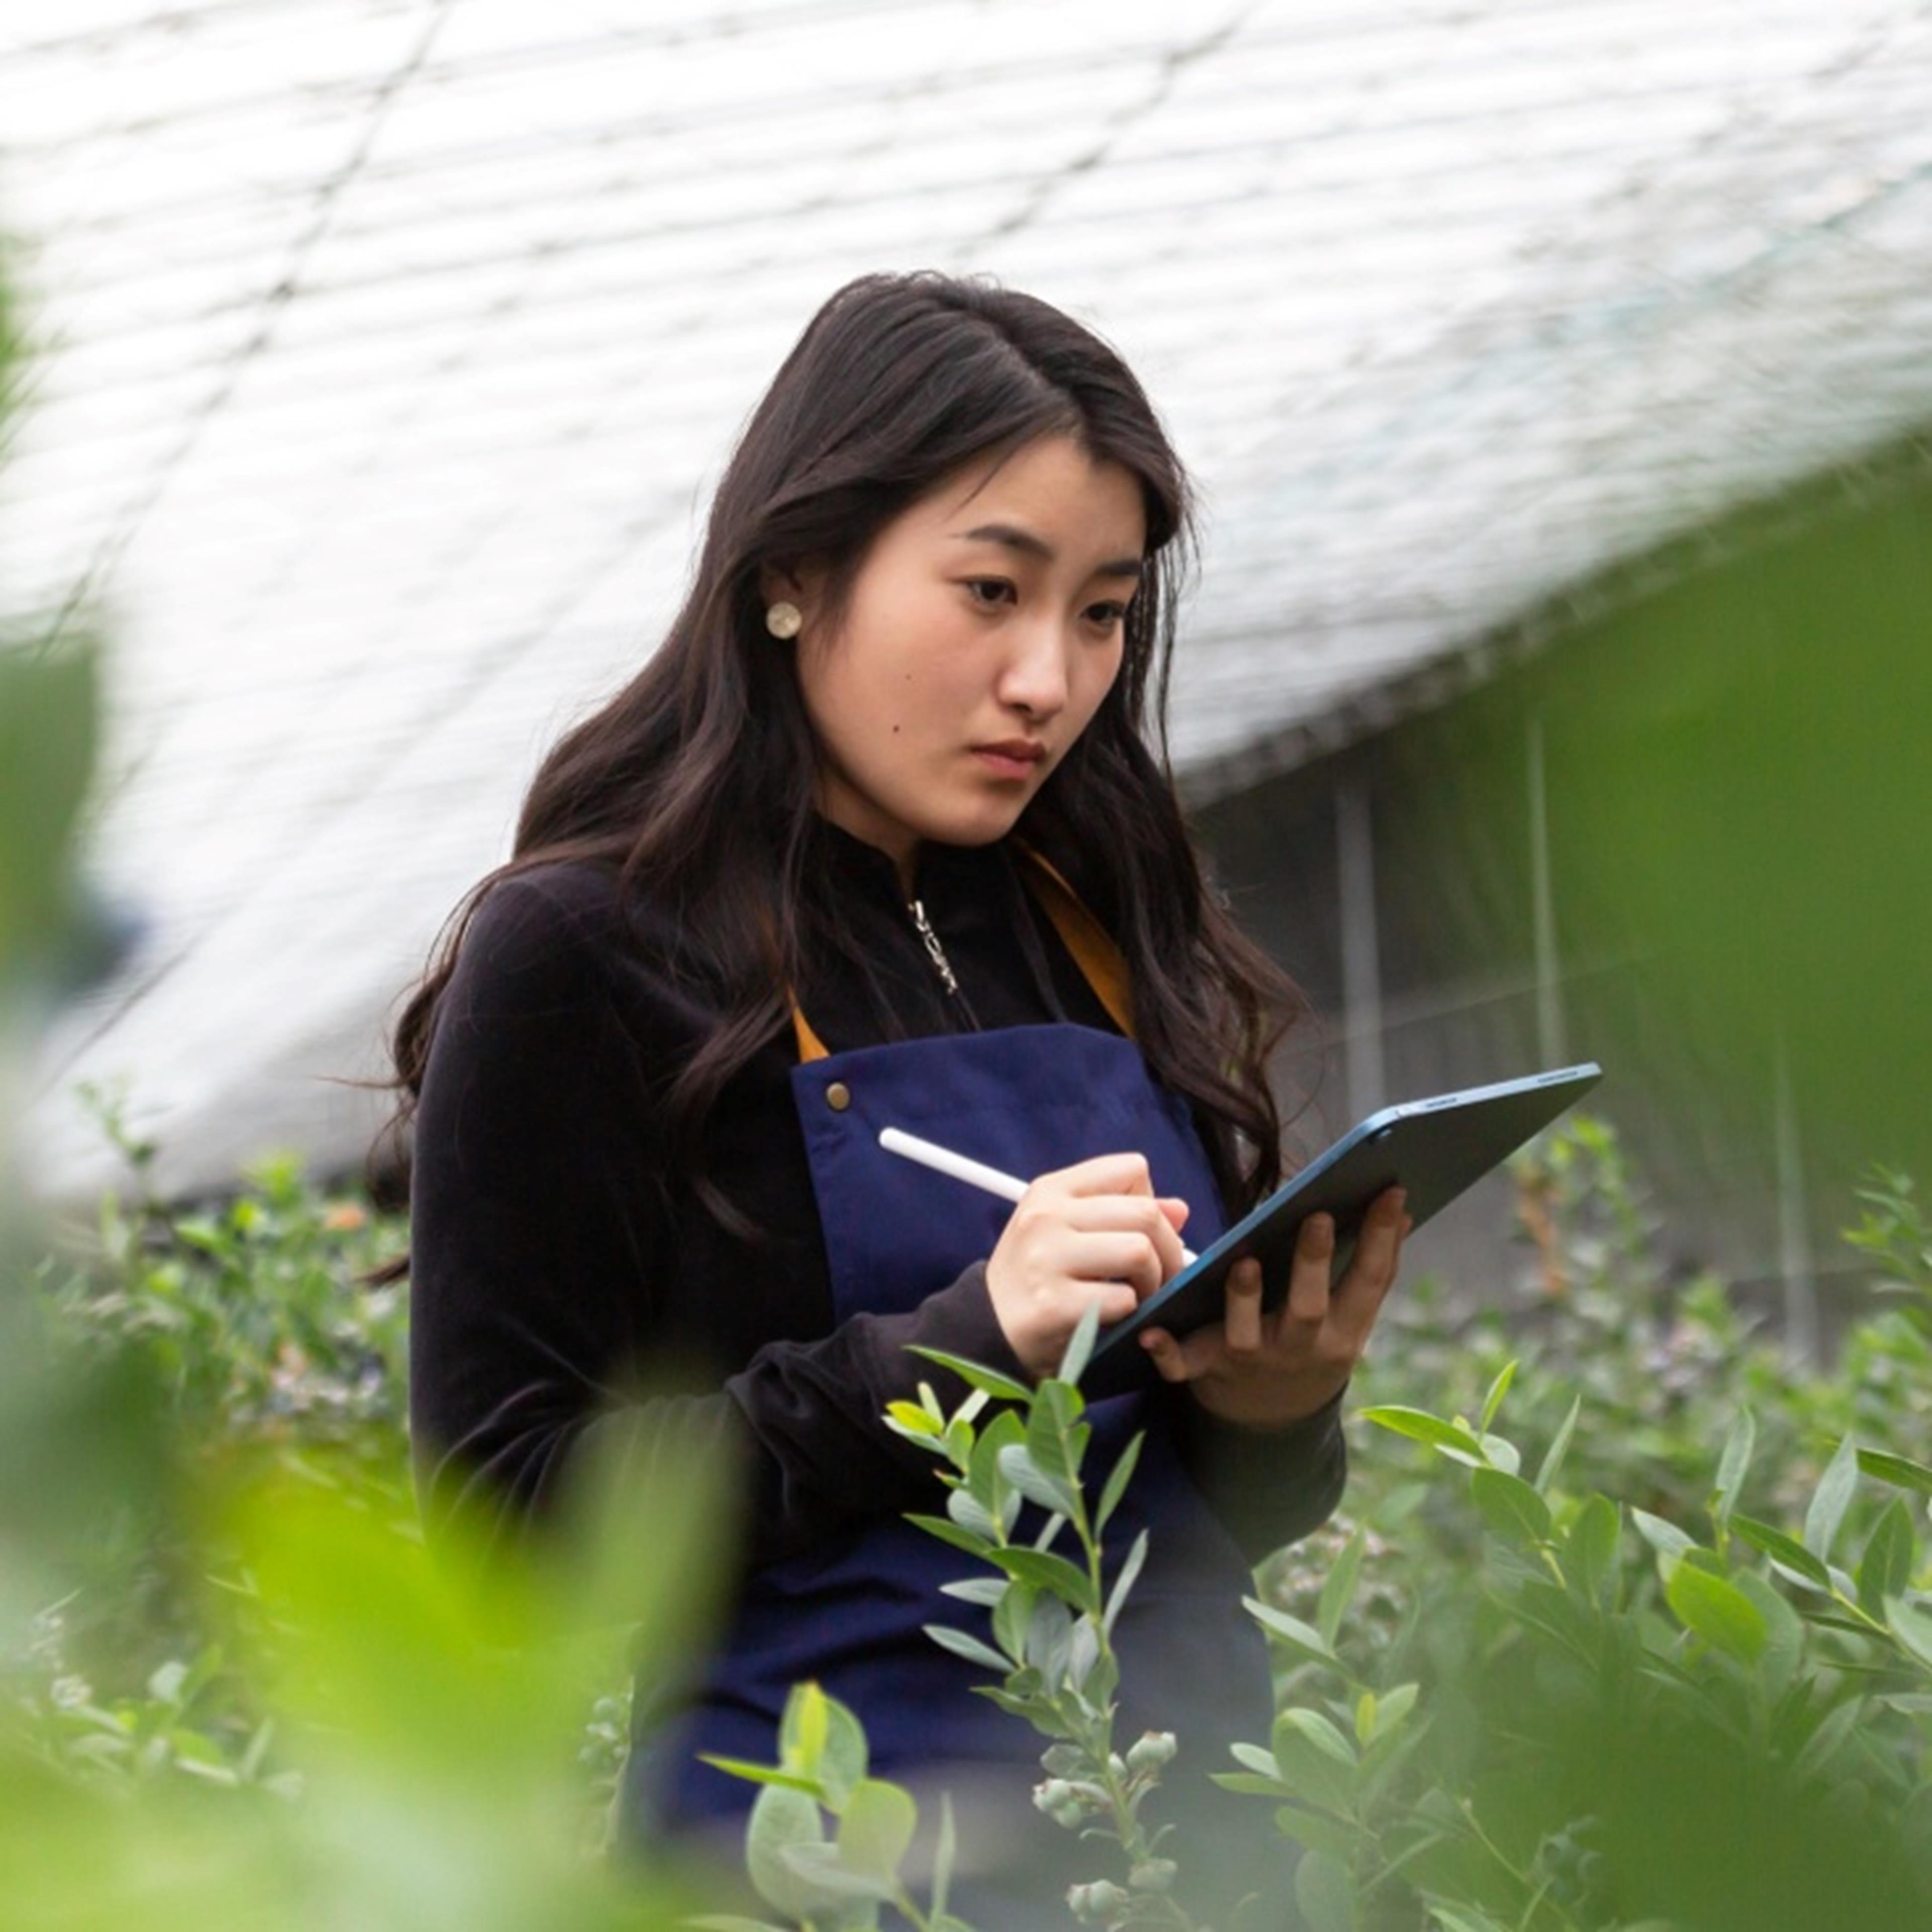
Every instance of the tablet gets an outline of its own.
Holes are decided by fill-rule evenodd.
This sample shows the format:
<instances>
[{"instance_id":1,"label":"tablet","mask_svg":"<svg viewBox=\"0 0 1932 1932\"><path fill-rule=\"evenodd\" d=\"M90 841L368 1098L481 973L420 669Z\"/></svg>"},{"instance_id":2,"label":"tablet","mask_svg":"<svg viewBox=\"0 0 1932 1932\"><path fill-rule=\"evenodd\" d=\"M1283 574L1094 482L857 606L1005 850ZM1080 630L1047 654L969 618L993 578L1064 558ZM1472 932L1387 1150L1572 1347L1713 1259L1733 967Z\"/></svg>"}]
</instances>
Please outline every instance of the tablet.
<instances>
[{"instance_id":1,"label":"tablet","mask_svg":"<svg viewBox=\"0 0 1932 1932\"><path fill-rule=\"evenodd\" d=\"M1516 1150L1600 1080L1601 1068L1592 1063L1390 1106L1370 1115L1265 1200L1126 1318L1102 1330L1081 1384L1086 1394L1101 1396L1146 1384L1156 1374L1137 1338L1145 1328L1163 1328L1178 1336L1222 1318L1224 1277L1235 1261L1253 1255L1262 1261L1264 1307L1276 1306L1286 1294L1293 1249L1302 1222L1317 1211L1333 1214L1337 1230L1331 1277L1338 1281L1347 1268L1360 1222L1376 1198L1392 1185L1407 1190L1406 1210L1418 1228Z\"/></svg>"}]
</instances>

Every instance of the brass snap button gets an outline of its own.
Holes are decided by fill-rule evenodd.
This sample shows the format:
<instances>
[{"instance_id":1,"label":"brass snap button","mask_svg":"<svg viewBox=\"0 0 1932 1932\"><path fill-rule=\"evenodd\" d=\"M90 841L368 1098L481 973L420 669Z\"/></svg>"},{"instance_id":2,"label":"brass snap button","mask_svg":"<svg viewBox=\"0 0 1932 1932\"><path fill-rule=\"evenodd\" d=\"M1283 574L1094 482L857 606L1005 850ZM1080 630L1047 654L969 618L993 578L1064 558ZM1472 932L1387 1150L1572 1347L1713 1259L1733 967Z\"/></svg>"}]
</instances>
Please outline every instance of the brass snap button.
<instances>
[{"instance_id":1,"label":"brass snap button","mask_svg":"<svg viewBox=\"0 0 1932 1932\"><path fill-rule=\"evenodd\" d=\"M825 1090L825 1096L828 1104L835 1111L842 1112L848 1108L851 1102L851 1094L844 1082L835 1082L830 1084Z\"/></svg>"}]
</instances>

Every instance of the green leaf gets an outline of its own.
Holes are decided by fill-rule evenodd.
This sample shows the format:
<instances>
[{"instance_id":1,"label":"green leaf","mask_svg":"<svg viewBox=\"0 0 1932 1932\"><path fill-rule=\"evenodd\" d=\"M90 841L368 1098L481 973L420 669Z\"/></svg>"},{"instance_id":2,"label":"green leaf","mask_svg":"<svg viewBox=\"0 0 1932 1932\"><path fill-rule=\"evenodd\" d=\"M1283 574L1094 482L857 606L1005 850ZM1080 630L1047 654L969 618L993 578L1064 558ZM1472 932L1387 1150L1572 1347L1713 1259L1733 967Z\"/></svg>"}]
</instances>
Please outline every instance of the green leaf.
<instances>
[{"instance_id":1,"label":"green leaf","mask_svg":"<svg viewBox=\"0 0 1932 1932\"><path fill-rule=\"evenodd\" d=\"M842 1862L850 1869L887 1882L889 1889L896 1886L899 1866L910 1844L916 1825L916 1806L910 1794L894 1784L867 1778L854 1787L843 1814L837 1841Z\"/></svg>"},{"instance_id":2,"label":"green leaf","mask_svg":"<svg viewBox=\"0 0 1932 1932\"><path fill-rule=\"evenodd\" d=\"M1766 1620L1755 1604L1729 1580L1692 1563L1681 1561L1673 1567L1665 1585L1666 1599L1681 1622L1712 1647L1746 1664L1754 1664L1766 1648L1769 1634Z\"/></svg>"},{"instance_id":3,"label":"green leaf","mask_svg":"<svg viewBox=\"0 0 1932 1932\"><path fill-rule=\"evenodd\" d=\"M910 1345L908 1351L952 1371L970 1387L998 1400L1024 1404L1031 1401L1034 1393L1021 1383L1006 1376L948 1352L918 1345Z\"/></svg>"},{"instance_id":4,"label":"green leaf","mask_svg":"<svg viewBox=\"0 0 1932 1932\"><path fill-rule=\"evenodd\" d=\"M1429 1445L1456 1460L1476 1467L1486 1466L1489 1460L1479 1439L1465 1427L1418 1409L1396 1404L1367 1407L1358 1412L1362 1418L1392 1432Z\"/></svg>"},{"instance_id":5,"label":"green leaf","mask_svg":"<svg viewBox=\"0 0 1932 1932\"><path fill-rule=\"evenodd\" d=\"M1922 1666L1932 1670L1932 1614L1922 1606L1898 1596L1888 1600L1886 1606L1886 1622L1895 1639Z\"/></svg>"},{"instance_id":6,"label":"green leaf","mask_svg":"<svg viewBox=\"0 0 1932 1932\"><path fill-rule=\"evenodd\" d=\"M1514 1359L1507 1363L1492 1380L1482 1406L1478 1425L1478 1434L1487 1433L1516 1374L1519 1364Z\"/></svg>"},{"instance_id":7,"label":"green leaf","mask_svg":"<svg viewBox=\"0 0 1932 1932\"><path fill-rule=\"evenodd\" d=\"M784 1767L810 1778L818 1778L830 1726L830 1699L816 1682L796 1684L790 1691L782 1715L779 1737L781 1758Z\"/></svg>"},{"instance_id":8,"label":"green leaf","mask_svg":"<svg viewBox=\"0 0 1932 1932\"><path fill-rule=\"evenodd\" d=\"M1366 1526L1358 1526L1325 1578L1318 1603L1316 1625L1324 1649L1332 1648L1354 1596L1366 1551Z\"/></svg>"},{"instance_id":9,"label":"green leaf","mask_svg":"<svg viewBox=\"0 0 1932 1932\"><path fill-rule=\"evenodd\" d=\"M1748 1570L1732 1574L1730 1581L1752 1601L1765 1619L1768 1634L1766 1648L1758 1666L1767 1689L1773 1697L1781 1696L1796 1680L1804 1662L1805 1641L1804 1622L1783 1593L1763 1577Z\"/></svg>"},{"instance_id":10,"label":"green leaf","mask_svg":"<svg viewBox=\"0 0 1932 1932\"><path fill-rule=\"evenodd\" d=\"M996 1609L1013 1586L1004 1576L968 1578L940 1586L943 1594L990 1610Z\"/></svg>"},{"instance_id":11,"label":"green leaf","mask_svg":"<svg viewBox=\"0 0 1932 1932\"><path fill-rule=\"evenodd\" d=\"M1892 1485L1912 1490L1922 1495L1932 1497L1932 1468L1904 1456L1880 1450L1860 1449L1858 1452L1858 1466L1863 1472Z\"/></svg>"},{"instance_id":12,"label":"green leaf","mask_svg":"<svg viewBox=\"0 0 1932 1932\"><path fill-rule=\"evenodd\" d=\"M682 1922L700 1932L787 1932L787 1928L771 1925L769 1922L754 1920L735 1915L714 1914L698 1916Z\"/></svg>"},{"instance_id":13,"label":"green leaf","mask_svg":"<svg viewBox=\"0 0 1932 1932\"><path fill-rule=\"evenodd\" d=\"M948 1516L964 1532L982 1538L988 1544L998 1543L1004 1532L1000 1522L963 1484L950 1490L946 1502Z\"/></svg>"},{"instance_id":14,"label":"green leaf","mask_svg":"<svg viewBox=\"0 0 1932 1932\"><path fill-rule=\"evenodd\" d=\"M852 1791L866 1779L868 1767L868 1748L862 1725L855 1713L838 1699L826 1697L828 1724L819 1770L827 1808L836 1813L842 1812Z\"/></svg>"},{"instance_id":15,"label":"green leaf","mask_svg":"<svg viewBox=\"0 0 1932 1932\"><path fill-rule=\"evenodd\" d=\"M1063 1478L1053 1477L1040 1468L1025 1444L1011 1444L1000 1450L1000 1468L1005 1479L1025 1498L1060 1516L1070 1517L1076 1513L1079 1502L1072 1485Z\"/></svg>"},{"instance_id":16,"label":"green leaf","mask_svg":"<svg viewBox=\"0 0 1932 1932\"><path fill-rule=\"evenodd\" d=\"M1286 1737L1301 1737L1336 1762L1353 1770L1358 1761L1355 1750L1338 1727L1324 1715L1305 1708L1291 1707L1278 1714L1273 1741L1278 1762L1281 1760Z\"/></svg>"},{"instance_id":17,"label":"green leaf","mask_svg":"<svg viewBox=\"0 0 1932 1932\"><path fill-rule=\"evenodd\" d=\"M760 1898L796 1921L808 1918L820 1904L820 1894L800 1879L784 1853L795 1847L824 1842L824 1828L819 1807L810 1797L783 1786L766 1785L754 1804L746 1831L745 1853L748 1875Z\"/></svg>"},{"instance_id":18,"label":"green leaf","mask_svg":"<svg viewBox=\"0 0 1932 1932\"><path fill-rule=\"evenodd\" d=\"M1730 1526L1732 1533L1799 1580L1828 1593L1832 1586L1826 1565L1804 1546L1780 1530L1747 1516L1733 1516Z\"/></svg>"},{"instance_id":19,"label":"green leaf","mask_svg":"<svg viewBox=\"0 0 1932 1932\"><path fill-rule=\"evenodd\" d=\"M1365 1748L1375 1736L1379 1700L1372 1689L1365 1688L1358 1693L1353 1714L1353 1728L1357 1744Z\"/></svg>"},{"instance_id":20,"label":"green leaf","mask_svg":"<svg viewBox=\"0 0 1932 1932\"><path fill-rule=\"evenodd\" d=\"M997 1685L974 1686L975 1692L1003 1710L1030 1724L1037 1732L1049 1738L1058 1737L1064 1722L1058 1706L1052 1699L1040 1695L1013 1693Z\"/></svg>"},{"instance_id":21,"label":"green leaf","mask_svg":"<svg viewBox=\"0 0 1932 1932\"><path fill-rule=\"evenodd\" d=\"M1393 1688L1377 1698L1372 1724L1365 1744L1388 1736L1400 1726L1414 1708L1419 1696L1419 1685L1414 1682L1406 1682Z\"/></svg>"},{"instance_id":22,"label":"green leaf","mask_svg":"<svg viewBox=\"0 0 1932 1932\"><path fill-rule=\"evenodd\" d=\"M1222 1788L1239 1794L1280 1799L1283 1795L1283 1788L1279 1776L1252 1772L1210 1773L1211 1780Z\"/></svg>"},{"instance_id":23,"label":"green leaf","mask_svg":"<svg viewBox=\"0 0 1932 1932\"><path fill-rule=\"evenodd\" d=\"M1489 1528L1504 1540L1535 1548L1548 1540L1551 1525L1549 1505L1528 1482L1495 1468L1479 1468L1473 1471L1470 1479L1472 1496Z\"/></svg>"},{"instance_id":24,"label":"green leaf","mask_svg":"<svg viewBox=\"0 0 1932 1932\"><path fill-rule=\"evenodd\" d=\"M1428 1908L1441 1932L1510 1932L1510 1928L1479 1909L1466 1905L1450 1906L1432 1899Z\"/></svg>"},{"instance_id":25,"label":"green leaf","mask_svg":"<svg viewBox=\"0 0 1932 1932\"><path fill-rule=\"evenodd\" d=\"M1076 1384L1090 1359L1097 1334L1100 1316L1099 1303L1090 1303L1077 1323L1056 1372L1054 1379L1069 1384Z\"/></svg>"},{"instance_id":26,"label":"green leaf","mask_svg":"<svg viewBox=\"0 0 1932 1932\"><path fill-rule=\"evenodd\" d=\"M1554 1485L1571 1442L1581 1411L1582 1400L1580 1395L1575 1397L1540 1467L1533 1485L1539 1493L1546 1496Z\"/></svg>"},{"instance_id":27,"label":"green leaf","mask_svg":"<svg viewBox=\"0 0 1932 1932\"><path fill-rule=\"evenodd\" d=\"M862 1724L850 1708L826 1694L814 1682L808 1682L793 1688L782 1717L779 1740L782 1768L817 1782L821 1803L835 1813L842 1810L852 1789L866 1776L868 1749Z\"/></svg>"},{"instance_id":28,"label":"green leaf","mask_svg":"<svg viewBox=\"0 0 1932 1932\"><path fill-rule=\"evenodd\" d=\"M1011 1667L1009 1660L984 1642L952 1627L934 1623L923 1626L926 1634L939 1646L966 1660L995 1671L1004 1678Z\"/></svg>"},{"instance_id":29,"label":"green leaf","mask_svg":"<svg viewBox=\"0 0 1932 1932\"><path fill-rule=\"evenodd\" d=\"M1078 1419L1084 1406L1076 1389L1057 1380L1042 1383L1028 1416L1026 1448L1034 1465L1049 1484L1064 1487L1067 1494L1078 1496L1080 1469L1088 1430ZM1078 1509L1066 1512L1078 1520Z\"/></svg>"},{"instance_id":30,"label":"green leaf","mask_svg":"<svg viewBox=\"0 0 1932 1932\"><path fill-rule=\"evenodd\" d=\"M1344 1669L1338 1657L1319 1631L1295 1617L1252 1598L1243 1599L1244 1608L1270 1635L1315 1660L1339 1670Z\"/></svg>"},{"instance_id":31,"label":"green leaf","mask_svg":"<svg viewBox=\"0 0 1932 1932\"><path fill-rule=\"evenodd\" d=\"M1102 1621L1102 1629L1110 1638L1120 1616L1144 1563L1149 1547L1149 1532L1144 1528L1138 1534L1118 1573L1108 1598Z\"/></svg>"},{"instance_id":32,"label":"green leaf","mask_svg":"<svg viewBox=\"0 0 1932 1932\"><path fill-rule=\"evenodd\" d=\"M897 1426L902 1432L911 1436L936 1437L940 1433L940 1424L920 1404L898 1400L888 1404L886 1413L889 1419Z\"/></svg>"},{"instance_id":33,"label":"green leaf","mask_svg":"<svg viewBox=\"0 0 1932 1932\"><path fill-rule=\"evenodd\" d=\"M1229 1745L1231 1754L1252 1772L1265 1779L1278 1782L1280 1776L1279 1767L1272 1753L1258 1745L1238 1742Z\"/></svg>"},{"instance_id":34,"label":"green leaf","mask_svg":"<svg viewBox=\"0 0 1932 1932\"><path fill-rule=\"evenodd\" d=\"M1916 1556L1916 1543L1910 1511L1903 1498L1894 1497L1885 1508L1868 1539L1856 1573L1858 1600L1870 1616L1882 1621L1885 1604L1890 1598L1902 1596L1910 1582Z\"/></svg>"},{"instance_id":35,"label":"green leaf","mask_svg":"<svg viewBox=\"0 0 1932 1932\"><path fill-rule=\"evenodd\" d=\"M817 1802L820 1798L822 1788L817 1779L796 1772L737 1759L702 1753L698 1754L700 1760L735 1778L761 1784L778 1786L805 1794Z\"/></svg>"},{"instance_id":36,"label":"green leaf","mask_svg":"<svg viewBox=\"0 0 1932 1932\"><path fill-rule=\"evenodd\" d=\"M992 1616L992 1630L996 1642L1008 1656L1016 1661L1024 1660L1027 1632L1030 1625L1036 1592L1025 1583L1008 1580L1004 1582L1004 1593Z\"/></svg>"},{"instance_id":37,"label":"green leaf","mask_svg":"<svg viewBox=\"0 0 1932 1932\"><path fill-rule=\"evenodd\" d=\"M1855 1441L1849 1435L1841 1443L1821 1478L1806 1514L1802 1542L1820 1558L1828 1561L1832 1547L1856 1486L1858 1467Z\"/></svg>"},{"instance_id":38,"label":"green leaf","mask_svg":"<svg viewBox=\"0 0 1932 1932\"><path fill-rule=\"evenodd\" d=\"M1867 1713L1866 1700L1855 1697L1828 1713L1814 1730L1794 1761L1793 1771L1800 1779L1820 1777L1850 1740Z\"/></svg>"},{"instance_id":39,"label":"green leaf","mask_svg":"<svg viewBox=\"0 0 1932 1932\"><path fill-rule=\"evenodd\" d=\"M1630 1511L1634 1523L1646 1542L1661 1556L1668 1558L1678 1558L1697 1546L1694 1538L1675 1525L1634 1507Z\"/></svg>"},{"instance_id":40,"label":"green leaf","mask_svg":"<svg viewBox=\"0 0 1932 1932\"><path fill-rule=\"evenodd\" d=\"M1322 1852L1345 1861L1352 1858L1359 1846L1360 1834L1352 1825L1299 1804L1286 1804L1276 1809L1274 1821L1278 1831L1312 1851ZM1228 1783L1226 1777L1217 1777L1216 1782Z\"/></svg>"},{"instance_id":41,"label":"green leaf","mask_svg":"<svg viewBox=\"0 0 1932 1932\"><path fill-rule=\"evenodd\" d=\"M1024 1427L1016 1410L1002 1409L980 1434L970 1452L966 1474L967 1488L989 1519L1005 1533L1017 1511L1007 1508L1009 1484L1000 1461L1003 1449L1022 1442Z\"/></svg>"},{"instance_id":42,"label":"green leaf","mask_svg":"<svg viewBox=\"0 0 1932 1932\"><path fill-rule=\"evenodd\" d=\"M1016 1546L994 1551L988 1559L998 1564L1008 1575L1038 1591L1048 1592L1090 1614L1100 1615L1101 1606L1098 1593L1090 1576L1067 1559L1055 1554Z\"/></svg>"},{"instance_id":43,"label":"green leaf","mask_svg":"<svg viewBox=\"0 0 1932 1932\"><path fill-rule=\"evenodd\" d=\"M870 1928L876 1924L876 1910L867 1911L855 1919L850 1909L856 1905L874 1906L890 1898L896 1888L869 1871L855 1870L845 1864L836 1845L825 1841L790 1845L782 1849L779 1857L814 1902L810 1922L816 1926L826 1924L827 1914L838 1914L831 1922L841 1928Z\"/></svg>"},{"instance_id":44,"label":"green leaf","mask_svg":"<svg viewBox=\"0 0 1932 1932\"><path fill-rule=\"evenodd\" d=\"M993 1546L985 1536L970 1532L946 1519L921 1514L908 1514L906 1521L930 1534L977 1558L986 1558L990 1555Z\"/></svg>"},{"instance_id":45,"label":"green leaf","mask_svg":"<svg viewBox=\"0 0 1932 1932\"><path fill-rule=\"evenodd\" d=\"M1124 1495L1138 1463L1145 1436L1143 1432L1135 1434L1123 1451L1109 1474L1094 1519L1094 1528L1096 1536L1103 1532Z\"/></svg>"},{"instance_id":46,"label":"green leaf","mask_svg":"<svg viewBox=\"0 0 1932 1932\"><path fill-rule=\"evenodd\" d=\"M1586 1603L1608 1608L1616 1570L1620 1520L1617 1507L1602 1495L1592 1492L1581 1505L1558 1551L1558 1560L1566 1581L1577 1596Z\"/></svg>"},{"instance_id":47,"label":"green leaf","mask_svg":"<svg viewBox=\"0 0 1932 1932\"><path fill-rule=\"evenodd\" d=\"M1072 1654L1074 1626L1072 1615L1064 1600L1057 1596L1043 1594L1035 1599L1027 1632L1024 1648L1025 1662L1037 1674L1048 1694L1058 1694L1066 1678Z\"/></svg>"},{"instance_id":48,"label":"green leaf","mask_svg":"<svg viewBox=\"0 0 1932 1932\"><path fill-rule=\"evenodd\" d=\"M1510 1609L1517 1620L1591 1668L1599 1667L1598 1622L1593 1613L1581 1608L1572 1597L1552 1583L1534 1576L1515 1589Z\"/></svg>"},{"instance_id":49,"label":"green leaf","mask_svg":"<svg viewBox=\"0 0 1932 1932\"><path fill-rule=\"evenodd\" d=\"M1328 1853L1310 1850L1301 1857L1295 1867L1294 1892L1302 1917L1311 1932L1354 1932L1357 1910L1356 1888L1348 1864Z\"/></svg>"},{"instance_id":50,"label":"green leaf","mask_svg":"<svg viewBox=\"0 0 1932 1932\"><path fill-rule=\"evenodd\" d=\"M1290 1795L1338 1814L1347 1814L1353 1806L1355 1768L1352 1762L1342 1763L1307 1736L1277 1724L1274 1755L1277 1773L1275 1795Z\"/></svg>"},{"instance_id":51,"label":"green leaf","mask_svg":"<svg viewBox=\"0 0 1932 1932\"><path fill-rule=\"evenodd\" d=\"M931 1883L929 1920L935 1925L945 1919L952 1877L957 1855L957 1833L950 1792L941 1793L940 1822L934 1857Z\"/></svg>"},{"instance_id":52,"label":"green leaf","mask_svg":"<svg viewBox=\"0 0 1932 1932\"><path fill-rule=\"evenodd\" d=\"M1755 1421L1749 1406L1741 1406L1728 1433L1718 1467L1711 1508L1713 1519L1721 1530L1727 1526L1750 1462L1755 1442Z\"/></svg>"}]
</instances>

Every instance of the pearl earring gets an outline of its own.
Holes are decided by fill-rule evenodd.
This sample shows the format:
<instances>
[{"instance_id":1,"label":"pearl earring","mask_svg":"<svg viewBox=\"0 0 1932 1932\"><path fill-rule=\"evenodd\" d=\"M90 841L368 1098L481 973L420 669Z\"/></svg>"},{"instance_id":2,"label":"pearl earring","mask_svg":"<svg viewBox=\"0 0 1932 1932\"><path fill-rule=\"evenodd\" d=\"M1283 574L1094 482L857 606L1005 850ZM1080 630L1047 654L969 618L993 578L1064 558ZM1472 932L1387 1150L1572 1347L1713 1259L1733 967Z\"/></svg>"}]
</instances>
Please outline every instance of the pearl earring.
<instances>
[{"instance_id":1,"label":"pearl earring","mask_svg":"<svg viewBox=\"0 0 1932 1932\"><path fill-rule=\"evenodd\" d=\"M769 606L765 614L766 628L772 637L782 640L790 640L796 637L802 628L803 620L802 614L798 605L787 601L780 601Z\"/></svg>"}]
</instances>

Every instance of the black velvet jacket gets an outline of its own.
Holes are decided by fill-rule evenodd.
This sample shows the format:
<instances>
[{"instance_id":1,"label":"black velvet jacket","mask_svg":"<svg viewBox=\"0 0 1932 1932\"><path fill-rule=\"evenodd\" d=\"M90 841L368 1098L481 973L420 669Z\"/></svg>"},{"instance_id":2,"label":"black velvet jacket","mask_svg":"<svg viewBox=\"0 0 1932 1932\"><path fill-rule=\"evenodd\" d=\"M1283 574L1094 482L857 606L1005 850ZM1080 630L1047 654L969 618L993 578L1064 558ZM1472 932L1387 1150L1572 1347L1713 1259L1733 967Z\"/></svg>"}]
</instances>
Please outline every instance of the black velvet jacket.
<instances>
[{"instance_id":1,"label":"black velvet jacket","mask_svg":"<svg viewBox=\"0 0 1932 1932\"><path fill-rule=\"evenodd\" d=\"M880 1412L934 1372L905 1347L928 1344L1018 1374L976 1264L908 1316L861 1316L836 1325L816 1204L788 1078L796 1050L789 1031L770 1042L725 1091L708 1129L712 1174L764 1233L753 1240L728 1232L674 1174L662 1102L669 1078L718 1023L716 1011L679 973L675 923L662 911L620 905L614 872L584 864L536 868L493 890L472 922L438 1016L416 1129L412 1193L411 1414L424 1498L433 1524L460 1496L512 1534L553 1503L579 1447L595 1432L620 1431L633 1467L698 1453L737 1454L748 1473L746 1557L757 1563L798 1552L868 1516L936 1505L932 1460L881 1426ZM860 956L808 965L800 1004L832 1052L948 1030L1069 1020L1112 1030L1112 1024L1046 920L1035 914L1004 848L931 848L922 859L918 893L957 976L963 1000L944 994L884 855L826 825L813 854L814 889L836 894ZM1184 1393L1161 1388L1191 1469L1244 1546L1258 1556L1318 1524L1340 1499L1346 1464L1336 1404L1287 1432L1260 1435L1216 1424Z\"/></svg>"}]
</instances>

